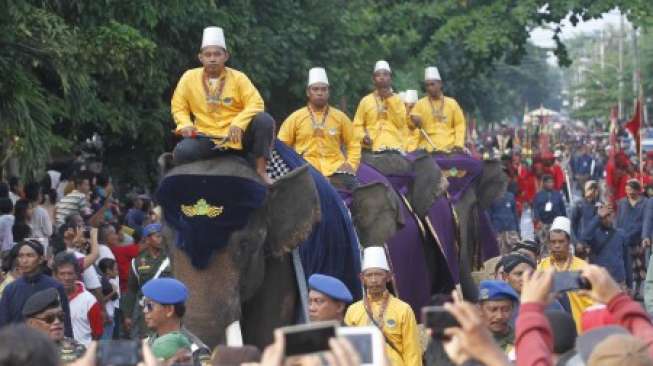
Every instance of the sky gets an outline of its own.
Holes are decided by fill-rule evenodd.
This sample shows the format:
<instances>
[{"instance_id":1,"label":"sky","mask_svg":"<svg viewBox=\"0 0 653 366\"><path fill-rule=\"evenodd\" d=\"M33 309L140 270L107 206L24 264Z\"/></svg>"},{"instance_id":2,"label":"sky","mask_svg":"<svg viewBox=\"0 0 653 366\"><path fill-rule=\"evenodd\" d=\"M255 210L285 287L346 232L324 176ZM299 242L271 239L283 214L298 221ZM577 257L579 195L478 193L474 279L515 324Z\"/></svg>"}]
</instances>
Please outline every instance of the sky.
<instances>
[{"instance_id":1,"label":"sky","mask_svg":"<svg viewBox=\"0 0 653 366\"><path fill-rule=\"evenodd\" d=\"M607 13L604 13L601 19L596 19L585 22L579 22L575 28L566 18L562 23L562 40L573 38L577 35L585 33L592 33L611 26L618 27L620 19L620 13L617 9ZM551 39L554 33L552 29L554 29L556 25L554 24L548 27L538 27L531 31L530 36L530 40L536 45L540 47L549 48L555 47L555 42ZM629 24L626 19L625 24Z\"/></svg>"}]
</instances>

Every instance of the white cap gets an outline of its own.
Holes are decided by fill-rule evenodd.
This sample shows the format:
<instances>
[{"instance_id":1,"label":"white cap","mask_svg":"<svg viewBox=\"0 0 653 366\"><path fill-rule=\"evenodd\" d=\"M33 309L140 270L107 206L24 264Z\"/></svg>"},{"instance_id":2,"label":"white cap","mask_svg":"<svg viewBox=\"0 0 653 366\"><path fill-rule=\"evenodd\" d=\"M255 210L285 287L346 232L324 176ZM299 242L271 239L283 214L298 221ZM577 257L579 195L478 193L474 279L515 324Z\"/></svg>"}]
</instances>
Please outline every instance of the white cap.
<instances>
[{"instance_id":1,"label":"white cap","mask_svg":"<svg viewBox=\"0 0 653 366\"><path fill-rule=\"evenodd\" d=\"M401 91L398 93L400 100L401 98L402 102L406 103L406 91Z\"/></svg>"},{"instance_id":2,"label":"white cap","mask_svg":"<svg viewBox=\"0 0 653 366\"><path fill-rule=\"evenodd\" d=\"M424 79L425 81L432 80L436 80L441 81L441 79L439 71L436 67L430 66L425 69L425 75Z\"/></svg>"},{"instance_id":3,"label":"white cap","mask_svg":"<svg viewBox=\"0 0 653 366\"><path fill-rule=\"evenodd\" d=\"M570 236L571 236L571 224L570 220L566 217L562 216L557 216L553 221L549 231L562 231L566 233Z\"/></svg>"},{"instance_id":4,"label":"white cap","mask_svg":"<svg viewBox=\"0 0 653 366\"><path fill-rule=\"evenodd\" d=\"M385 70L386 71L391 72L391 70L390 66L388 62L384 60L380 60L375 63L374 73L375 73L381 70Z\"/></svg>"},{"instance_id":5,"label":"white cap","mask_svg":"<svg viewBox=\"0 0 653 366\"><path fill-rule=\"evenodd\" d=\"M378 269L382 269L388 271L390 271L384 247L376 246L372 246L364 249L362 271L373 268Z\"/></svg>"},{"instance_id":6,"label":"white cap","mask_svg":"<svg viewBox=\"0 0 653 366\"><path fill-rule=\"evenodd\" d=\"M554 154L554 157L558 158L562 156L562 152L560 150L556 150Z\"/></svg>"},{"instance_id":7,"label":"white cap","mask_svg":"<svg viewBox=\"0 0 653 366\"><path fill-rule=\"evenodd\" d=\"M221 47L226 50L227 49L223 30L222 28L213 26L205 27L203 34L201 49L202 49L208 46L216 46Z\"/></svg>"},{"instance_id":8,"label":"white cap","mask_svg":"<svg viewBox=\"0 0 653 366\"><path fill-rule=\"evenodd\" d=\"M417 102L418 98L418 94L417 90L406 90L405 95L405 103L409 103L413 104Z\"/></svg>"},{"instance_id":9,"label":"white cap","mask_svg":"<svg viewBox=\"0 0 653 366\"><path fill-rule=\"evenodd\" d=\"M324 68L318 67L314 67L309 70L309 73L307 86L310 86L317 83L323 83L327 85L329 85L328 79L327 76L326 71Z\"/></svg>"}]
</instances>

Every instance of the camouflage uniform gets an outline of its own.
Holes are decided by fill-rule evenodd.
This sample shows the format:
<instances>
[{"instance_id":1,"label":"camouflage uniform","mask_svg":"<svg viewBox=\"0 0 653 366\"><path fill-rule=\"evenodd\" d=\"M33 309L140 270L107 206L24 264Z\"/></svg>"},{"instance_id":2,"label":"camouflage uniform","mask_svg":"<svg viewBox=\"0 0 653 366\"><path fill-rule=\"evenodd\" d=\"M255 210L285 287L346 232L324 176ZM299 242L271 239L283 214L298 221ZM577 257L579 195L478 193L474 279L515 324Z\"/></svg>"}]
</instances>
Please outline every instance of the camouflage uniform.
<instances>
[{"instance_id":1,"label":"camouflage uniform","mask_svg":"<svg viewBox=\"0 0 653 366\"><path fill-rule=\"evenodd\" d=\"M120 307L124 315L132 319L132 328L129 335L131 339L141 339L146 337L147 333L147 328L145 324L142 309L139 303L143 296L141 290L142 286L154 277L161 267L163 263L168 257L166 252L162 250L157 257L152 256L149 250L145 250L133 259L129 275L127 292L122 298ZM169 264L159 275L160 278L167 277L173 277Z\"/></svg>"},{"instance_id":2,"label":"camouflage uniform","mask_svg":"<svg viewBox=\"0 0 653 366\"><path fill-rule=\"evenodd\" d=\"M69 338L65 338L56 344L59 351L60 359L61 363L65 364L73 362L80 358L85 354L86 350L85 346L73 339Z\"/></svg>"}]
</instances>

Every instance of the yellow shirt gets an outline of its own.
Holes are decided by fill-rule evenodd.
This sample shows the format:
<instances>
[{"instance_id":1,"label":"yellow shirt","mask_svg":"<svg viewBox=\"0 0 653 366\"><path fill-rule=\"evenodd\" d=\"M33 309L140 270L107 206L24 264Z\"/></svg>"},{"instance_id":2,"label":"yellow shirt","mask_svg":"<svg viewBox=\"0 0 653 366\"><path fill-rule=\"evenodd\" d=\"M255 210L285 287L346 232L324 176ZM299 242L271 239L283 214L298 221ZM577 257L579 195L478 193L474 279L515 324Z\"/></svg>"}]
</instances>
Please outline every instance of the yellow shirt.
<instances>
[{"instance_id":1,"label":"yellow shirt","mask_svg":"<svg viewBox=\"0 0 653 366\"><path fill-rule=\"evenodd\" d=\"M443 96L444 102L440 99L436 101L430 100L429 95L420 99L412 110L410 115L419 116L422 120L422 127L428 135L438 151L449 151L456 147L464 148L465 136L465 119L461 108L453 98ZM425 149L430 152L434 150L427 140L420 133L418 144L418 148Z\"/></svg>"},{"instance_id":2,"label":"yellow shirt","mask_svg":"<svg viewBox=\"0 0 653 366\"><path fill-rule=\"evenodd\" d=\"M177 131L194 124L199 133L203 133L208 135L226 137L231 126L236 126L245 131L254 116L259 113L264 111L264 103L258 91L246 75L239 71L226 67L219 79L218 83L225 79L223 90L216 109L210 111L204 86L203 75L203 68L197 68L186 71L181 78L176 88L172 98L171 106L173 117L177 125ZM234 149L242 149L242 145L229 142L225 146Z\"/></svg>"},{"instance_id":3,"label":"yellow shirt","mask_svg":"<svg viewBox=\"0 0 653 366\"><path fill-rule=\"evenodd\" d=\"M389 149L404 150L405 140L405 133L407 125L407 116L405 105L398 95L394 95L384 100L378 97L377 93L373 92L362 99L358 106L353 122L355 136L360 142L367 133L372 140L371 150L375 151Z\"/></svg>"},{"instance_id":4,"label":"yellow shirt","mask_svg":"<svg viewBox=\"0 0 653 366\"><path fill-rule=\"evenodd\" d=\"M572 315L576 324L579 335L582 330L581 325L581 316L584 310L594 304L594 302L590 297L582 295L577 292L570 291L566 293L568 296L572 312ZM563 269L566 271L579 271L589 264L585 261L576 257L572 257L572 262L568 269ZM538 266L538 270L545 270L553 266L550 256L546 258L542 259ZM564 270L554 267L558 271Z\"/></svg>"},{"instance_id":5,"label":"yellow shirt","mask_svg":"<svg viewBox=\"0 0 653 366\"><path fill-rule=\"evenodd\" d=\"M301 108L293 113L283 122L278 135L279 139L294 149L319 171L325 176L331 176L345 162L349 163L355 171L358 167L361 155L360 141L354 138L352 122L345 114L336 108L329 106L324 128L313 129L313 122L308 107ZM320 124L324 117L324 112L314 112L315 123ZM346 152L346 158L343 152L343 148Z\"/></svg>"},{"instance_id":6,"label":"yellow shirt","mask_svg":"<svg viewBox=\"0 0 653 366\"><path fill-rule=\"evenodd\" d=\"M391 295L384 316L383 332L386 338L392 342L399 352L399 354L386 343L386 353L393 366L418 366L422 365L422 356L419 332L414 314L410 306L402 301ZM347 310L344 321L349 326L375 326L370 320L365 309L364 302L361 300L351 305ZM371 311L375 316L379 314L383 299L375 302L371 302Z\"/></svg>"}]
</instances>

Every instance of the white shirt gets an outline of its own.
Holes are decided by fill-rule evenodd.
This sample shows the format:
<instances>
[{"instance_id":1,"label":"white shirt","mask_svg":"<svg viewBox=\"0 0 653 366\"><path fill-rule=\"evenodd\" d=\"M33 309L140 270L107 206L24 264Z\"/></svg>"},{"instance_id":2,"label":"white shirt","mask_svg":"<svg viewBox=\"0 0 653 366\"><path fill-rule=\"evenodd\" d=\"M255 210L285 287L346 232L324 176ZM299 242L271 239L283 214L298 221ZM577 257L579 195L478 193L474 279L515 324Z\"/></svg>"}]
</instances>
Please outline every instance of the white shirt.
<instances>
[{"instance_id":1,"label":"white shirt","mask_svg":"<svg viewBox=\"0 0 653 366\"><path fill-rule=\"evenodd\" d=\"M13 246L13 234L12 229L15 219L13 215L10 214L0 215L0 251L6 251L10 250Z\"/></svg>"},{"instance_id":2,"label":"white shirt","mask_svg":"<svg viewBox=\"0 0 653 366\"><path fill-rule=\"evenodd\" d=\"M53 226L49 215L47 211L43 207L39 205L34 208L32 218L29 224L31 231L31 237L41 239L45 239L45 246L48 246L49 239L53 232Z\"/></svg>"},{"instance_id":3,"label":"white shirt","mask_svg":"<svg viewBox=\"0 0 653 366\"><path fill-rule=\"evenodd\" d=\"M91 293L84 289L73 298L69 300L70 315L72 326L74 339L87 347L92 340L92 336L91 327L89 319L89 313L92 307L97 303L97 299Z\"/></svg>"},{"instance_id":4,"label":"white shirt","mask_svg":"<svg viewBox=\"0 0 653 366\"><path fill-rule=\"evenodd\" d=\"M99 263L102 259L107 258L113 259L115 262L115 257L113 253L109 247L103 244L99 244L99 255L97 260L94 264L99 265Z\"/></svg>"},{"instance_id":5,"label":"white shirt","mask_svg":"<svg viewBox=\"0 0 653 366\"><path fill-rule=\"evenodd\" d=\"M113 320L115 309L119 309L120 295L120 291L119 282L118 278L112 278L114 279L109 279L109 281L113 287L115 292L118 294L118 298L115 300L110 300L105 303L105 310L107 314L108 317Z\"/></svg>"},{"instance_id":6,"label":"white shirt","mask_svg":"<svg viewBox=\"0 0 653 366\"><path fill-rule=\"evenodd\" d=\"M84 284L86 289L90 290L94 290L100 288L101 288L101 283L97 272L94 266L90 266L83 271L82 276ZM69 248L68 247L67 251L74 254L77 259L82 259L86 256L73 249Z\"/></svg>"}]
</instances>

